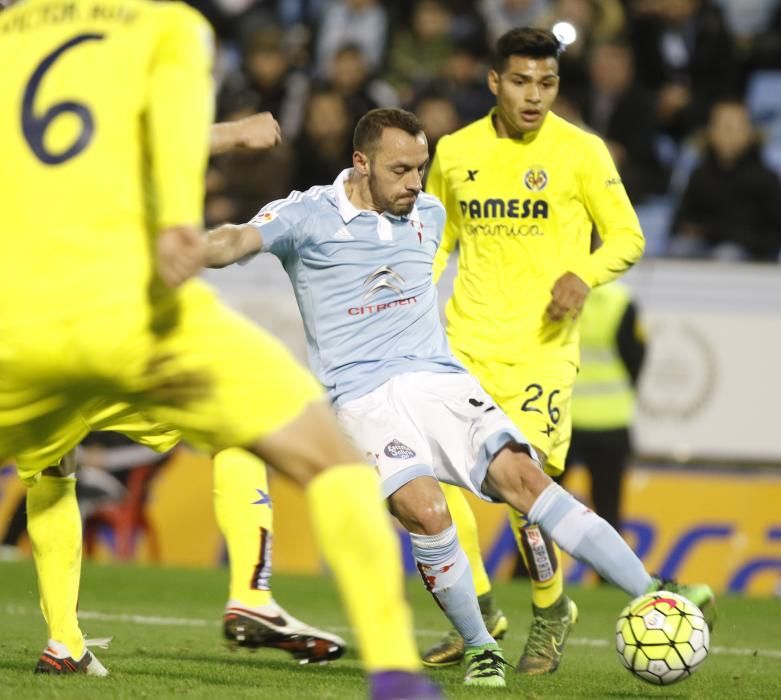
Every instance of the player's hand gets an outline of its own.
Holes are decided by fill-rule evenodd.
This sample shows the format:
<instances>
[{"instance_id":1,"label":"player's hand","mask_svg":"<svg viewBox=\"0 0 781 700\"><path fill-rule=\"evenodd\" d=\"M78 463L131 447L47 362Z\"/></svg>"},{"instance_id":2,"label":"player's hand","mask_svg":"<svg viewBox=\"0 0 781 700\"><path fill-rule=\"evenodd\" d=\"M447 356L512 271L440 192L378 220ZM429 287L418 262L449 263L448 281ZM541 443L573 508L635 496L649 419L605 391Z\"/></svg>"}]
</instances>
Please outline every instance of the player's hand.
<instances>
[{"instance_id":1,"label":"player's hand","mask_svg":"<svg viewBox=\"0 0 781 700\"><path fill-rule=\"evenodd\" d=\"M233 122L232 125L235 130L235 139L236 147L252 150L264 150L269 149L281 142L282 136L279 124L270 112L262 112Z\"/></svg>"},{"instance_id":2,"label":"player's hand","mask_svg":"<svg viewBox=\"0 0 781 700\"><path fill-rule=\"evenodd\" d=\"M551 291L552 298L546 310L547 317L554 321L560 321L569 315L574 319L580 314L590 289L586 282L572 272L565 272L555 283Z\"/></svg>"},{"instance_id":3,"label":"player's hand","mask_svg":"<svg viewBox=\"0 0 781 700\"><path fill-rule=\"evenodd\" d=\"M175 288L198 273L204 267L206 243L202 234L196 227L185 226L167 228L158 236L157 247L157 261L158 273L166 285L170 288Z\"/></svg>"}]
</instances>

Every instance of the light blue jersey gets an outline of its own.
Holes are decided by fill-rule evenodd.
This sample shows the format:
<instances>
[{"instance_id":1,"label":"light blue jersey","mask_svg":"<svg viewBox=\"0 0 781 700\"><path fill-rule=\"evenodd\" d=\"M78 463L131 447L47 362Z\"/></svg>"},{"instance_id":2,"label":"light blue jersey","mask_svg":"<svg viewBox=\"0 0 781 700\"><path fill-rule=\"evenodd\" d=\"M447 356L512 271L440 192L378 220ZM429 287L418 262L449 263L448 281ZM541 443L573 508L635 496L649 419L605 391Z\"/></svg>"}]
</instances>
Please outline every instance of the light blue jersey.
<instances>
[{"instance_id":1,"label":"light blue jersey","mask_svg":"<svg viewBox=\"0 0 781 700\"><path fill-rule=\"evenodd\" d=\"M436 288L432 281L432 261L440 243L446 212L437 198L421 192L410 215L401 217L358 209L348 200L343 183L351 171L344 170L332 185L312 188L266 205L250 222L259 228L263 239L263 251L278 256L292 282L305 329L310 366L336 404L365 395L398 373L419 371L440 372L466 372L463 366L452 356L439 318Z\"/></svg>"}]
</instances>

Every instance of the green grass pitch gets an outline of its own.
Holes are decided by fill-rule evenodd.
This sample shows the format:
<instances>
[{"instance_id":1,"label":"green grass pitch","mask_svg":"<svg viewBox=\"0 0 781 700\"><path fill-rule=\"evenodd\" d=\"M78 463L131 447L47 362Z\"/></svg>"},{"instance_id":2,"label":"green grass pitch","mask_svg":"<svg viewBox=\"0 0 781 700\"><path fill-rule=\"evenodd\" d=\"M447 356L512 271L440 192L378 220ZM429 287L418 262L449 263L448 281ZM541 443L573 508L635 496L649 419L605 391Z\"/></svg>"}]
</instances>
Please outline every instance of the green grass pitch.
<instances>
[{"instance_id":1,"label":"green grass pitch","mask_svg":"<svg viewBox=\"0 0 781 700\"><path fill-rule=\"evenodd\" d=\"M125 566L85 565L81 594L82 628L91 637L114 636L110 649L95 652L112 673L108 679L34 676L31 669L46 640L31 563L0 563L0 698L30 699L93 698L239 698L343 700L366 697L366 688L353 646L344 658L327 666L298 666L284 653L275 651L231 652L222 645L219 621L227 590L227 571L178 570ZM781 602L722 597L710 656L695 676L677 685L658 688L635 679L621 667L613 647L613 626L627 597L610 587L569 590L580 606L581 618L571 637L560 670L551 677L525 678L509 671L507 690L464 689L461 685L462 668L456 667L431 672L451 698L660 698L781 698ZM330 579L275 576L275 598L292 613L306 621L335 631L353 641ZM522 648L530 613L528 586L522 583L497 584L496 596L510 619L510 630L503 644L509 661L515 662ZM418 643L421 649L437 639L446 622L420 583L411 579L407 587L415 614Z\"/></svg>"}]
</instances>

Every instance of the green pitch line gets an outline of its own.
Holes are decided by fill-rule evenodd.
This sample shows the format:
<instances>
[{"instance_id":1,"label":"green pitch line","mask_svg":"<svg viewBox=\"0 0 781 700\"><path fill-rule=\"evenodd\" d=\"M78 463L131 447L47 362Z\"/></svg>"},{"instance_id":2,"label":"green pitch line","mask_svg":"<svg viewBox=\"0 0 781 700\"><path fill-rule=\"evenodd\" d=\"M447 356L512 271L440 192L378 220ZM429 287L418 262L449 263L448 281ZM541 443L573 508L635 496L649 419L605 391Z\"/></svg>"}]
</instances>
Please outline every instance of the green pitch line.
<instances>
[{"instance_id":1,"label":"green pitch line","mask_svg":"<svg viewBox=\"0 0 781 700\"><path fill-rule=\"evenodd\" d=\"M86 610L80 610L79 617L81 621L115 622L141 625L175 627L220 627L221 621L214 618L210 619L152 616L129 613L110 613ZM714 655L741 656L754 656L781 659L781 649L759 649L747 647L736 647L719 645L710 647L710 653ZM573 636L566 643L570 646L605 648L612 646L612 640L589 638ZM8 605L1 612L5 615L15 615L29 617L37 614L37 610L12 605ZM415 633L418 638L425 640L436 638L442 630L416 628ZM346 626L333 625L329 627L330 630L341 635L351 633L352 629Z\"/></svg>"},{"instance_id":2,"label":"green pitch line","mask_svg":"<svg viewBox=\"0 0 781 700\"><path fill-rule=\"evenodd\" d=\"M185 697L208 700L244 698L282 700L309 698L341 700L365 699L366 688L353 647L343 659L326 667L300 667L279 651L263 650L253 654L228 651L221 642L219 621L227 589L226 570L177 570L127 566L85 565L81 597L82 627L90 637L114 637L110 649L95 651L113 675L108 679L39 677L30 673L45 642L45 629L39 612L33 566L28 562L0 564L0 698L90 700ZM570 589L581 610L581 618L569 643L559 672L548 678L526 678L509 673L507 691L468 690L461 686L462 669L455 667L432 672L451 698L530 698L544 700L559 698L747 698L781 698L781 639L777 631L779 601L721 598L719 622L713 638L714 652L692 679L659 689L636 680L620 667L612 642L615 620L627 597L612 588ZM330 628L353 641L333 587L327 578L274 577L275 598L296 616L321 627ZM516 661L523 646L530 617L528 586L523 583L497 584L495 593L512 624L504 643L508 660ZM424 648L446 628L443 616L418 581L410 578L408 589L416 620L420 648Z\"/></svg>"}]
</instances>

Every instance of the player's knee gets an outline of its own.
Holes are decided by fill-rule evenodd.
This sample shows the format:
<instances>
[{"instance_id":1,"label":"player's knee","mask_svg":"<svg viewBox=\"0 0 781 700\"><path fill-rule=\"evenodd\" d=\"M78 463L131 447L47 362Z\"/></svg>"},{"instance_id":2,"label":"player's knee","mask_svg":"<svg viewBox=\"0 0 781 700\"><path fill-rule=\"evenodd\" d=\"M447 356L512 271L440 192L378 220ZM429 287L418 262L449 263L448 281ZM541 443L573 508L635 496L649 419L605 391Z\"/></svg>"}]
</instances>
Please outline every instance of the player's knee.
<instances>
[{"instance_id":1,"label":"player's knee","mask_svg":"<svg viewBox=\"0 0 781 700\"><path fill-rule=\"evenodd\" d=\"M337 451L332 452L324 451L318 451L316 445L307 445L299 448L284 450L272 457L265 451L254 450L259 456L270 463L273 467L293 480L304 488L315 478L329 469L360 463L362 460L350 452L341 453Z\"/></svg>"},{"instance_id":2,"label":"player's knee","mask_svg":"<svg viewBox=\"0 0 781 700\"><path fill-rule=\"evenodd\" d=\"M413 532L419 535L435 535L447 529L453 522L446 508L442 509L438 504L426 504L413 511L406 511L404 517L399 519L406 530Z\"/></svg>"},{"instance_id":3,"label":"player's knee","mask_svg":"<svg viewBox=\"0 0 781 700\"><path fill-rule=\"evenodd\" d=\"M489 467L486 479L486 490L493 495L523 512L527 512L539 495L551 482L550 477L546 475L535 460L525 451L508 448L502 450L495 458Z\"/></svg>"},{"instance_id":4,"label":"player's knee","mask_svg":"<svg viewBox=\"0 0 781 700\"><path fill-rule=\"evenodd\" d=\"M426 489L423 483L427 479L416 479L400 489L390 497L389 502L392 512L408 531L416 534L433 535L440 533L453 523L442 490Z\"/></svg>"}]
</instances>

